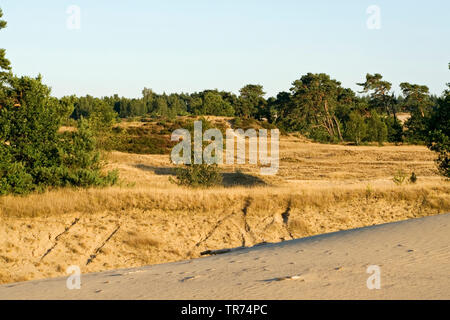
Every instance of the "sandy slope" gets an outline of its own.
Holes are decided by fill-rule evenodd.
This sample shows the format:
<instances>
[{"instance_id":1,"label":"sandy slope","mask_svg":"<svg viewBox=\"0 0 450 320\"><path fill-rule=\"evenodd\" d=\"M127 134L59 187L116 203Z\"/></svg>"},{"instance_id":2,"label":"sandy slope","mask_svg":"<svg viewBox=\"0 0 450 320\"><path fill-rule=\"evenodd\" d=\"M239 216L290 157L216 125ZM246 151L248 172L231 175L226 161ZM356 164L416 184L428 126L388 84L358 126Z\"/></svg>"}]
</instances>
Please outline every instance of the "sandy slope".
<instances>
[{"instance_id":1,"label":"sandy slope","mask_svg":"<svg viewBox=\"0 0 450 320\"><path fill-rule=\"evenodd\" d=\"M82 290L67 290L65 278L44 280L0 286L0 299L194 299L307 299L311 298L326 299L450 299L450 215L448 214L317 236L275 244L270 244L206 258L134 269L82 275ZM378 265L381 269L381 290L369 290L365 284L369 276L366 272L369 265Z\"/></svg>"}]
</instances>

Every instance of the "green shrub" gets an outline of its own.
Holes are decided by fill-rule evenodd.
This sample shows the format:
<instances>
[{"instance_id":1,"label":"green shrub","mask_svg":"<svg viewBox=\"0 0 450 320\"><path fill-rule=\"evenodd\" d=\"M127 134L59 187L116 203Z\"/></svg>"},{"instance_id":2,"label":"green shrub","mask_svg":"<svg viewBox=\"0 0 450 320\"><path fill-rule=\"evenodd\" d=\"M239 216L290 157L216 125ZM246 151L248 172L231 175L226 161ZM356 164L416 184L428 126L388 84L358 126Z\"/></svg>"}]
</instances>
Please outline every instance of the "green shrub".
<instances>
[{"instance_id":1,"label":"green shrub","mask_svg":"<svg viewBox=\"0 0 450 320\"><path fill-rule=\"evenodd\" d=\"M430 141L428 144L429 149L438 153L438 157L436 160L437 166L440 174L447 178L450 178L450 136L442 131L440 130L436 130L430 133Z\"/></svg>"},{"instance_id":2,"label":"green shrub","mask_svg":"<svg viewBox=\"0 0 450 320\"><path fill-rule=\"evenodd\" d=\"M210 187L222 184L222 176L218 167L216 164L211 165L205 164L194 164L190 165L186 165L183 167L176 168L175 172L177 180L171 180L179 185L193 187Z\"/></svg>"},{"instance_id":3,"label":"green shrub","mask_svg":"<svg viewBox=\"0 0 450 320\"><path fill-rule=\"evenodd\" d=\"M403 142L403 126L401 122L397 118L393 117L388 117L384 119L387 129L387 141L395 143L399 143Z\"/></svg>"},{"instance_id":4,"label":"green shrub","mask_svg":"<svg viewBox=\"0 0 450 320\"><path fill-rule=\"evenodd\" d=\"M440 99L439 99L433 115L428 123L427 132L428 130L427 144L428 148L438 154L438 158L436 160L439 172L445 177L450 179L450 84L448 84L449 88L444 92L444 96Z\"/></svg>"},{"instance_id":5,"label":"green shrub","mask_svg":"<svg viewBox=\"0 0 450 320\"><path fill-rule=\"evenodd\" d=\"M117 171L106 174L101 173L100 157L96 147L96 141L89 122L80 118L77 131L61 133L58 132L64 116L68 111L68 105L50 96L50 89L41 83L41 78L17 77L10 76L7 87L0 86L0 105L4 106L0 110L0 194L26 194L33 191L40 191L50 187L73 186L106 186L117 182Z\"/></svg>"},{"instance_id":6,"label":"green shrub","mask_svg":"<svg viewBox=\"0 0 450 320\"><path fill-rule=\"evenodd\" d=\"M0 195L12 193L17 194L25 194L35 189L35 185L33 183L33 178L31 174L27 173L25 168L22 163L13 163L6 166L4 164L0 170Z\"/></svg>"},{"instance_id":7,"label":"green shrub","mask_svg":"<svg viewBox=\"0 0 450 320\"><path fill-rule=\"evenodd\" d=\"M415 184L417 181L417 177L415 173L416 172L412 172L411 177L410 175L409 181L410 183Z\"/></svg>"},{"instance_id":8,"label":"green shrub","mask_svg":"<svg viewBox=\"0 0 450 320\"><path fill-rule=\"evenodd\" d=\"M194 148L192 144L191 149L191 164L184 165L175 169L176 180L171 179L171 181L179 185L193 187L210 187L222 184L222 176L217 164L212 164L210 165L205 163L201 164L194 164ZM202 117L197 121L202 121L202 129L203 133L207 130L213 127L212 123ZM185 129L189 130L192 138L194 135L194 121L188 121L185 125ZM206 142L203 142L203 147L205 147Z\"/></svg>"},{"instance_id":9,"label":"green shrub","mask_svg":"<svg viewBox=\"0 0 450 320\"><path fill-rule=\"evenodd\" d=\"M317 142L324 143L332 143L337 142L339 141L334 138L336 137L330 136L330 135L326 129L321 127L313 127L315 128L310 128L310 130L303 133L307 136L307 137Z\"/></svg>"},{"instance_id":10,"label":"green shrub","mask_svg":"<svg viewBox=\"0 0 450 320\"><path fill-rule=\"evenodd\" d=\"M402 185L404 182L406 178L406 174L401 170L400 170L394 175L393 179L394 183L398 185Z\"/></svg>"}]
</instances>

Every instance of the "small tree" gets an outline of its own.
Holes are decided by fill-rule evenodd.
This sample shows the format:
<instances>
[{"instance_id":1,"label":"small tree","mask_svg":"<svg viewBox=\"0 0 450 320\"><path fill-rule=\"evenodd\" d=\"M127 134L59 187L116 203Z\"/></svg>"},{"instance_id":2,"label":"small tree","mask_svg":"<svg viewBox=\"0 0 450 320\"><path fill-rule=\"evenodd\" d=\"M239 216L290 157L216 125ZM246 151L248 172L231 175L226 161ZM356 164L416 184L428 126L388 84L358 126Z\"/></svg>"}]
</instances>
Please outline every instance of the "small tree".
<instances>
[{"instance_id":1,"label":"small tree","mask_svg":"<svg viewBox=\"0 0 450 320\"><path fill-rule=\"evenodd\" d=\"M355 111L354 111L350 114L349 119L346 123L345 135L346 135L347 140L353 141L356 145L360 145L363 140L366 136L367 128L367 126L365 122L364 117L361 116L359 112Z\"/></svg>"},{"instance_id":2,"label":"small tree","mask_svg":"<svg viewBox=\"0 0 450 320\"><path fill-rule=\"evenodd\" d=\"M115 146L116 140L121 140L113 134L113 126L116 122L118 115L107 103L101 100L97 99L93 102L92 110L88 118L89 126L95 136L96 144L97 148L105 150L110 150Z\"/></svg>"},{"instance_id":3,"label":"small tree","mask_svg":"<svg viewBox=\"0 0 450 320\"><path fill-rule=\"evenodd\" d=\"M177 168L176 171L177 184L179 185L193 187L210 187L222 184L222 176L216 164L211 165L205 164L191 164L184 167Z\"/></svg>"},{"instance_id":4,"label":"small tree","mask_svg":"<svg viewBox=\"0 0 450 320\"><path fill-rule=\"evenodd\" d=\"M433 151L438 152L438 157L436 161L438 165L439 172L445 177L450 178L450 84L447 83L448 89L444 91L443 97L438 100L438 104L435 109L428 124L427 130L428 128L427 146ZM449 68L450 70L450 63Z\"/></svg>"},{"instance_id":5,"label":"small tree","mask_svg":"<svg viewBox=\"0 0 450 320\"><path fill-rule=\"evenodd\" d=\"M363 83L356 83L364 89L360 93L366 93L370 92L370 96L371 98L370 103L372 108L374 108L380 112L386 112L389 117L392 113L395 119L396 115L395 105L393 97L390 92L392 85L390 82L384 81L382 80L383 76L377 73L373 75L371 74L366 74L366 81Z\"/></svg>"},{"instance_id":6,"label":"small tree","mask_svg":"<svg viewBox=\"0 0 450 320\"><path fill-rule=\"evenodd\" d=\"M384 121L386 125L387 129L387 141L395 143L399 143L403 142L403 126L399 119L398 118L390 116L391 117L386 117Z\"/></svg>"},{"instance_id":7,"label":"small tree","mask_svg":"<svg viewBox=\"0 0 450 320\"><path fill-rule=\"evenodd\" d=\"M217 164L208 164L204 163L200 164L194 164L194 148L192 144L191 149L191 164L185 164L182 166L175 169L176 180L170 180L179 185L193 187L210 187L222 184L222 175ZM201 117L202 125L202 129L203 133L212 127L211 123L205 119ZM188 124L186 129L190 131L192 137L194 134L194 123L192 122ZM204 147L206 143L204 141L202 146Z\"/></svg>"},{"instance_id":8,"label":"small tree","mask_svg":"<svg viewBox=\"0 0 450 320\"><path fill-rule=\"evenodd\" d=\"M371 110L371 115L368 121L368 125L367 136L369 140L370 141L374 141L378 142L379 145L382 145L385 140L386 142L387 136L387 127L385 123L383 122L381 118L375 110Z\"/></svg>"},{"instance_id":9,"label":"small tree","mask_svg":"<svg viewBox=\"0 0 450 320\"><path fill-rule=\"evenodd\" d=\"M11 76L9 80L10 86L5 89L7 98L0 102L4 107L0 111L0 164L0 194L14 193L23 194L36 190L42 190L50 186L101 186L113 184L117 181L117 171L105 175L100 172L99 155L95 147L95 140L86 120L81 120L77 131L63 134L58 133L61 122L62 108L67 107L61 105L57 99L50 96L50 89L41 83L41 77L33 78L25 77L19 78Z\"/></svg>"},{"instance_id":10,"label":"small tree","mask_svg":"<svg viewBox=\"0 0 450 320\"><path fill-rule=\"evenodd\" d=\"M439 172L445 177L450 178L450 106L450 99L449 94L441 101L431 122L432 123L432 127L429 134L428 139L427 145L429 149L438 153L438 157L436 160L438 167Z\"/></svg>"},{"instance_id":11,"label":"small tree","mask_svg":"<svg viewBox=\"0 0 450 320\"><path fill-rule=\"evenodd\" d=\"M262 110L266 104L264 97L265 93L263 90L263 86L259 85L249 84L240 89L239 103L237 107L236 114L244 118L248 118L254 116L258 117Z\"/></svg>"},{"instance_id":12,"label":"small tree","mask_svg":"<svg viewBox=\"0 0 450 320\"><path fill-rule=\"evenodd\" d=\"M403 103L411 113L411 117L406 121L405 125L407 129L406 133L406 137L410 142L417 143L422 143L426 140L427 132L427 127L432 109L433 103L430 97L428 87L423 85L411 84L405 82L400 84L400 87L405 98Z\"/></svg>"}]
</instances>

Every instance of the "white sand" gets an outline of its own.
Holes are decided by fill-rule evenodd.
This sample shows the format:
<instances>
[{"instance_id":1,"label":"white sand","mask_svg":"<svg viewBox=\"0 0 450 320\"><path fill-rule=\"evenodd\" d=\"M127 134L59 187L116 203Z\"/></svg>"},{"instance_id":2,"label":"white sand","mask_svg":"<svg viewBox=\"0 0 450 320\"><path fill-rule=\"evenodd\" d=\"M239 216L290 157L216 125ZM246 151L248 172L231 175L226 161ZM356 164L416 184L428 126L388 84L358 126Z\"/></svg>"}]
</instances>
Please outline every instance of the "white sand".
<instances>
[{"instance_id":1,"label":"white sand","mask_svg":"<svg viewBox=\"0 0 450 320\"><path fill-rule=\"evenodd\" d=\"M81 275L82 288L78 290L67 290L65 278L42 280L0 286L0 299L311 299L450 299L450 214L443 215L341 232L252 248L216 256L182 262L109 272ZM369 276L366 272L369 265L378 265L381 270L381 290L368 290L366 283Z\"/></svg>"}]
</instances>

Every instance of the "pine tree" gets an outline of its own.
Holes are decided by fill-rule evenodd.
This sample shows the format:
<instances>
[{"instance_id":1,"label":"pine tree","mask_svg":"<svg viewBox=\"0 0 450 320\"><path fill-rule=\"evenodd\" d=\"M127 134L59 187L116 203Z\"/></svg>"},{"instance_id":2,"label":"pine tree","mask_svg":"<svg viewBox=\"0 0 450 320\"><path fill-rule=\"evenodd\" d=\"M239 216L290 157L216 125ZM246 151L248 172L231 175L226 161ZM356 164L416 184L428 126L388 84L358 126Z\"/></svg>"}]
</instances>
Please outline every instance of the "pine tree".
<instances>
[{"instance_id":1,"label":"pine tree","mask_svg":"<svg viewBox=\"0 0 450 320\"><path fill-rule=\"evenodd\" d=\"M448 89L444 91L443 96L438 100L438 104L428 124L428 133L427 144L430 149L438 153L438 157L436 161L438 165L439 172L444 176L450 179L450 83L447 84ZM450 63L449 68L450 70Z\"/></svg>"},{"instance_id":2,"label":"pine tree","mask_svg":"<svg viewBox=\"0 0 450 320\"><path fill-rule=\"evenodd\" d=\"M0 49L0 81L3 81L6 76L11 69L10 62L6 57L6 53L5 49ZM0 7L0 30L6 28L7 24L6 21L2 20L3 14L3 13Z\"/></svg>"}]
</instances>

